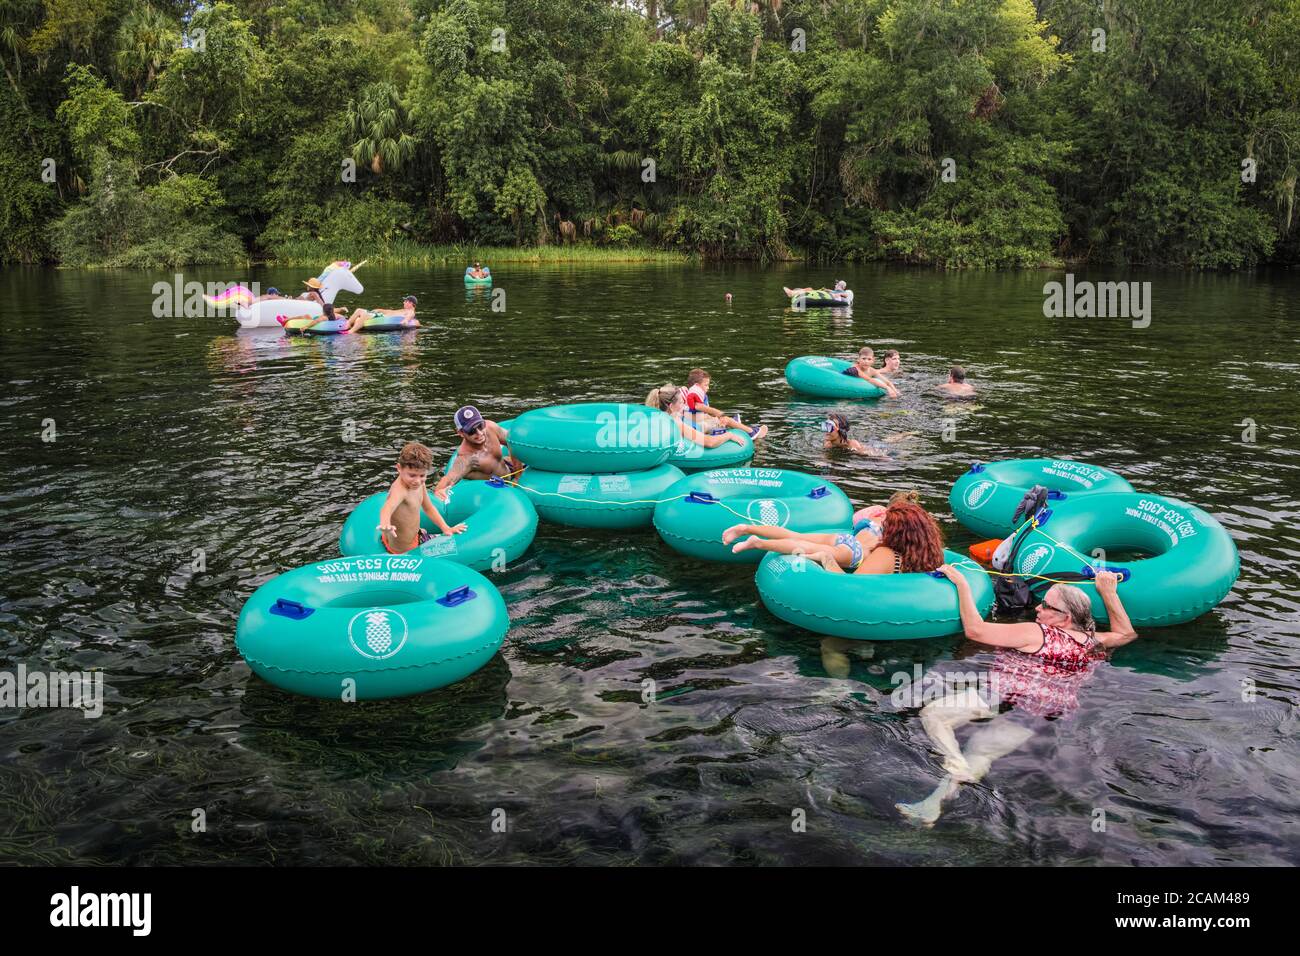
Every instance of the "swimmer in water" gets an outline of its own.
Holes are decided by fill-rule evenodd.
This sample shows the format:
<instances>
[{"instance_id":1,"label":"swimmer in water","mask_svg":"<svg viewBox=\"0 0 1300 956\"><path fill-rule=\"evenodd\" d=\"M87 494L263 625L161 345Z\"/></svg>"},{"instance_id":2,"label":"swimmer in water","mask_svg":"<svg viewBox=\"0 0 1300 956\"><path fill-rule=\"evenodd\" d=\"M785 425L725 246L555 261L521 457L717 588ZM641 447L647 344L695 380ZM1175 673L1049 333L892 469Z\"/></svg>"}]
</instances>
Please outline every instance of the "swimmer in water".
<instances>
[{"instance_id":1,"label":"swimmer in water","mask_svg":"<svg viewBox=\"0 0 1300 956\"><path fill-rule=\"evenodd\" d=\"M950 370L949 378L947 382L937 386L938 390L952 397L966 398L975 396L976 392L973 386L967 382L966 371L960 365L954 365Z\"/></svg>"}]
</instances>

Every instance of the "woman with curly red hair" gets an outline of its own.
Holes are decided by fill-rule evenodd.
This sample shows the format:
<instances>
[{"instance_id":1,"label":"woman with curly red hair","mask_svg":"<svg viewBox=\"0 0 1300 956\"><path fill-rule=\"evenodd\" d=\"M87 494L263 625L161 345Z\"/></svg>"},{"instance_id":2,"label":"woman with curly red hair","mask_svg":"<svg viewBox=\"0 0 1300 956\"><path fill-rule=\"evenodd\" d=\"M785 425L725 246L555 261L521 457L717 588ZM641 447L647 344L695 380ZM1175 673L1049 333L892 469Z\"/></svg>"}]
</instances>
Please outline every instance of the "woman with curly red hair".
<instances>
[{"instance_id":1,"label":"woman with curly red hair","mask_svg":"<svg viewBox=\"0 0 1300 956\"><path fill-rule=\"evenodd\" d=\"M738 524L726 530L722 539L724 544L730 544L742 535L750 536L734 545L733 551L738 552L752 548L788 554L802 554L819 562L825 569L834 573L878 574L923 572L935 571L944 562L942 537L937 521L918 504L906 500L893 503L885 510L879 537L868 526L855 533L802 533L772 526Z\"/></svg>"}]
</instances>

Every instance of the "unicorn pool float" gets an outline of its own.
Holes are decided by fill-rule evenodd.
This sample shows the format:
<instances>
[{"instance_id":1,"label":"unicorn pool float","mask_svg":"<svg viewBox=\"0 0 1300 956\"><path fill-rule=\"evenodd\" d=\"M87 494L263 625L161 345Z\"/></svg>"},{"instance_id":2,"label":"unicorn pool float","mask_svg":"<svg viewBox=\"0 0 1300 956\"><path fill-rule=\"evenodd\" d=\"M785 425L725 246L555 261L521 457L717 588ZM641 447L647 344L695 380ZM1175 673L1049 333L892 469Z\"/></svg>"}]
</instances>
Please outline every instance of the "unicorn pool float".
<instances>
[{"instance_id":1,"label":"unicorn pool float","mask_svg":"<svg viewBox=\"0 0 1300 956\"><path fill-rule=\"evenodd\" d=\"M314 299L300 299L288 297L261 298L243 284L231 286L216 296L204 296L209 304L218 308L236 307L236 316L241 328L289 328L289 323L296 319L314 319L322 314L322 304ZM316 277L303 283L309 288L318 292L325 302L333 304L336 295L341 291L359 294L365 290L354 274L365 262L353 266L350 262L339 260L331 263Z\"/></svg>"}]
</instances>

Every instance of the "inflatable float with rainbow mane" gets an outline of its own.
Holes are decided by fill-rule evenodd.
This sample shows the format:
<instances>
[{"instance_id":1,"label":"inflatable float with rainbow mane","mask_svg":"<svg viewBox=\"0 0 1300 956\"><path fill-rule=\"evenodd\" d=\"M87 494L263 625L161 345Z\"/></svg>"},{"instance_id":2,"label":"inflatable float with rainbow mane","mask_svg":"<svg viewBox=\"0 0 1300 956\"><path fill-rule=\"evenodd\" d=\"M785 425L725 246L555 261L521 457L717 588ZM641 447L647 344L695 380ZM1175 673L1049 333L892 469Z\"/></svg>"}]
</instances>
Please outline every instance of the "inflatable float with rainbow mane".
<instances>
[{"instance_id":1,"label":"inflatable float with rainbow mane","mask_svg":"<svg viewBox=\"0 0 1300 956\"><path fill-rule=\"evenodd\" d=\"M215 296L203 296L210 305L222 309L235 308L235 315L242 328L281 328L276 316L284 316L288 319L315 318L322 313L320 302L292 298L258 299L250 289L241 284L231 286ZM365 290L354 274L365 262L353 266L349 261L341 260L328 264L317 277L321 284L320 292L323 299L332 304L338 292L343 291L359 294Z\"/></svg>"}]
</instances>

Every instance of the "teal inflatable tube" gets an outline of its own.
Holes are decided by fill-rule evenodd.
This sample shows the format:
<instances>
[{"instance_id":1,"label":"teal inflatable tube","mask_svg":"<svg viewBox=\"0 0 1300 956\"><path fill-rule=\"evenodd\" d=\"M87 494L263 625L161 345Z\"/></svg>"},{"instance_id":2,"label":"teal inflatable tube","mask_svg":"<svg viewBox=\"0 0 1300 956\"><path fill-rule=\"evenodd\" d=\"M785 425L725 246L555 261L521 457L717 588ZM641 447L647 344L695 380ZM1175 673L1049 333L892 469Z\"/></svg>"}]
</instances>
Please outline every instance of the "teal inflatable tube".
<instances>
[{"instance_id":1,"label":"teal inflatable tube","mask_svg":"<svg viewBox=\"0 0 1300 956\"><path fill-rule=\"evenodd\" d=\"M866 399L879 398L885 394L884 390L857 377L843 374L853 363L827 356L801 356L790 361L785 368L785 377L791 388L802 394L823 398L840 399Z\"/></svg>"},{"instance_id":2,"label":"teal inflatable tube","mask_svg":"<svg viewBox=\"0 0 1300 956\"><path fill-rule=\"evenodd\" d=\"M680 434L675 422L669 415L643 405L616 403L585 403L545 407L525 412L512 421L508 432L511 450L523 463L545 471L582 474L625 473L654 468L664 463L676 447Z\"/></svg>"},{"instance_id":3,"label":"teal inflatable tube","mask_svg":"<svg viewBox=\"0 0 1300 956\"><path fill-rule=\"evenodd\" d=\"M753 442L748 432L742 429L729 429L730 433L743 439L743 445L728 441L711 448L679 439L667 462L687 472L741 466L747 463L753 458L755 451Z\"/></svg>"},{"instance_id":4,"label":"teal inflatable tube","mask_svg":"<svg viewBox=\"0 0 1300 956\"><path fill-rule=\"evenodd\" d=\"M1191 621L1219 604L1232 588L1239 574L1239 556L1233 539L1214 517L1194 506L1173 498L1137 492L1118 492L1071 498L1040 511L1037 526L1025 527L1013 568L1016 573L1079 584L1091 598L1094 618L1103 623L1109 619L1090 579L1101 564L1122 576L1117 592L1134 626L1165 626Z\"/></svg>"},{"instance_id":5,"label":"teal inflatable tube","mask_svg":"<svg viewBox=\"0 0 1300 956\"><path fill-rule=\"evenodd\" d=\"M538 514L528 496L496 479L459 481L450 491L450 502L446 504L431 495L435 509L452 525L466 523L466 531L453 535L441 534L427 515L421 515L421 527L435 537L408 553L449 559L480 571L501 567L523 555L532 543L538 525ZM346 519L340 537L340 550L344 556L387 553L378 534L379 515L388 493L380 492L362 501Z\"/></svg>"},{"instance_id":6,"label":"teal inflatable tube","mask_svg":"<svg viewBox=\"0 0 1300 956\"><path fill-rule=\"evenodd\" d=\"M467 286L484 286L491 285L493 280L489 270L489 275L479 278L472 277L467 270L464 276L464 284Z\"/></svg>"},{"instance_id":7,"label":"teal inflatable tube","mask_svg":"<svg viewBox=\"0 0 1300 956\"><path fill-rule=\"evenodd\" d=\"M519 489L530 498L538 513L547 520L557 524L586 528L629 529L647 527L651 524L656 505L684 475L682 471L668 463L644 471L616 474L555 473L528 467L518 479Z\"/></svg>"},{"instance_id":8,"label":"teal inflatable tube","mask_svg":"<svg viewBox=\"0 0 1300 956\"><path fill-rule=\"evenodd\" d=\"M665 542L674 549L692 557L721 562L757 564L765 553L751 548L738 554L720 540L725 529L739 523L774 525L802 532L846 531L852 524L853 507L846 495L830 481L796 471L773 469L740 468L708 471L686 477L666 491L667 500L654 507L653 524Z\"/></svg>"},{"instance_id":9,"label":"teal inflatable tube","mask_svg":"<svg viewBox=\"0 0 1300 956\"><path fill-rule=\"evenodd\" d=\"M986 464L976 463L954 483L949 499L954 516L967 528L986 537L1004 538L1017 529L1012 520L1017 507L1030 488L1037 484L1048 488L1051 505L1095 493L1130 492L1134 490L1128 481L1114 471L1082 462L1059 459L1041 458L1004 460Z\"/></svg>"},{"instance_id":10,"label":"teal inflatable tube","mask_svg":"<svg viewBox=\"0 0 1300 956\"><path fill-rule=\"evenodd\" d=\"M857 640L883 641L933 638L963 633L956 589L945 577L936 573L874 574L836 574L825 570L818 562L769 552L762 561L754 579L764 605L779 619L816 633ZM945 551L945 562L954 565L971 586L974 600L982 616L987 616L995 599L989 575L974 562L952 551Z\"/></svg>"},{"instance_id":11,"label":"teal inflatable tube","mask_svg":"<svg viewBox=\"0 0 1300 956\"><path fill-rule=\"evenodd\" d=\"M310 565L278 575L258 588L243 606L236 629L236 647L257 676L291 693L336 700L389 698L425 692L458 681L484 666L501 646L509 624L507 608L497 589L482 574L456 562L416 555L371 555L336 559Z\"/></svg>"}]
</instances>

